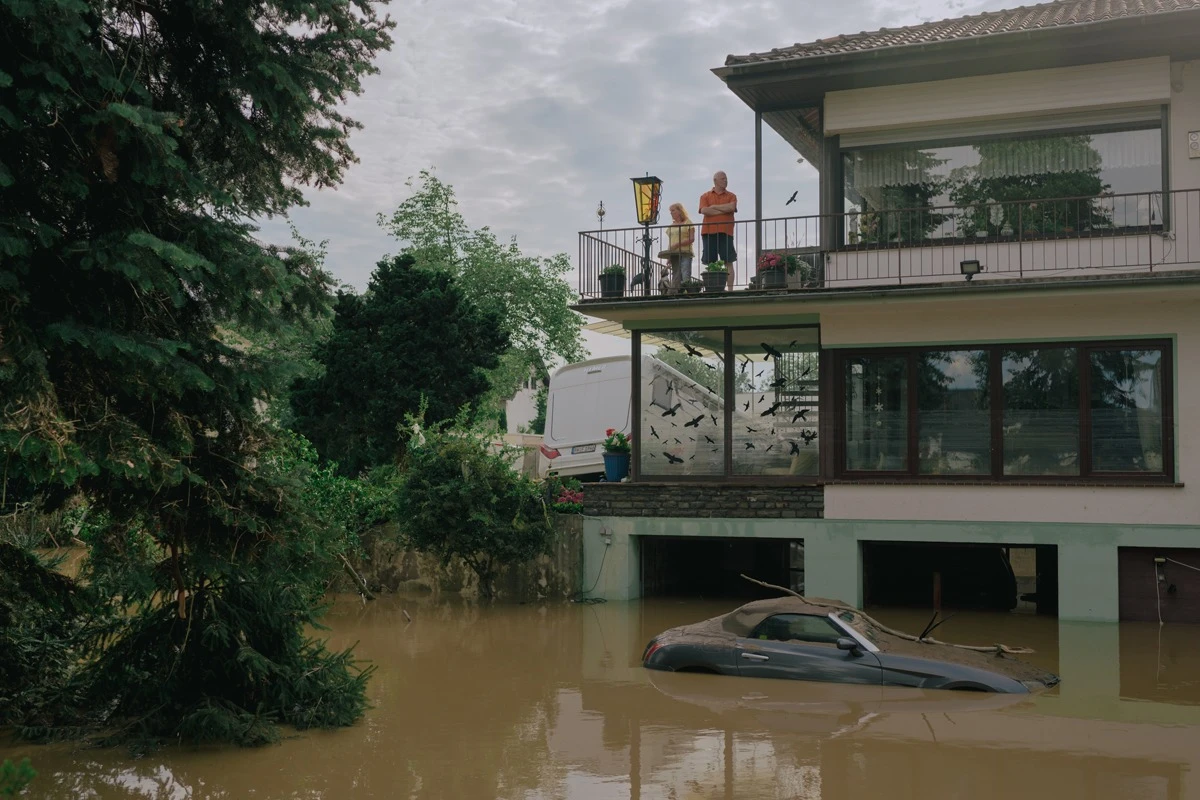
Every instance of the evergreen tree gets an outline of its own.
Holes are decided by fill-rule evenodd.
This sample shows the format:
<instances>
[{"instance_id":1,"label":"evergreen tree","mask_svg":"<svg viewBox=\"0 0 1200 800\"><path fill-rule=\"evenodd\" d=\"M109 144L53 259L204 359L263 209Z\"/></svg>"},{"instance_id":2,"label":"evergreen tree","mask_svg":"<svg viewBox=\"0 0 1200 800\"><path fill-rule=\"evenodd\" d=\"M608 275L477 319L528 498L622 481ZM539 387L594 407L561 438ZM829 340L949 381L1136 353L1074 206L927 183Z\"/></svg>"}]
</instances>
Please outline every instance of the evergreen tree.
<instances>
[{"instance_id":1,"label":"evergreen tree","mask_svg":"<svg viewBox=\"0 0 1200 800\"><path fill-rule=\"evenodd\" d=\"M361 469L395 463L400 454L399 426L407 414L418 412L424 396L429 421L452 419L463 405L476 403L489 389L488 371L495 368L509 341L496 312L482 309L465 297L456 279L446 271L419 267L410 254L380 261L364 296L343 292L338 295L332 333L315 353L325 372L317 377L300 379L292 394L294 427L315 444L322 455L338 462L347 474L357 474Z\"/></svg>"},{"instance_id":2,"label":"evergreen tree","mask_svg":"<svg viewBox=\"0 0 1200 800\"><path fill-rule=\"evenodd\" d=\"M73 641L68 675L39 675L39 681L67 680L78 703L5 709L9 719L31 733L74 733L98 727L125 735L259 743L273 738L276 720L300 726L350 724L364 709L364 676L347 653L329 653L306 632L318 613L322 572L335 556L324 525L303 502L304 469L290 469L258 408L285 367L277 357L228 344L219 326L265 335L322 315L330 279L301 251L266 247L254 238L252 220L301 202L303 185L334 186L354 158L347 139L356 124L337 110L389 43L389 22L366 0L0 0L0 455L6 477L25 497L0 492L3 504L37 495L51 508L70 494L84 493L113 522L90 548L93 561L127 566L105 573L118 582L89 613L104 629ZM27 617L10 623L19 635Z\"/></svg>"},{"instance_id":3,"label":"evergreen tree","mask_svg":"<svg viewBox=\"0 0 1200 800\"><path fill-rule=\"evenodd\" d=\"M577 362L585 357L581 335L582 317L569 308L576 295L564 278L572 270L569 257L562 252L547 259L522 253L514 239L503 243L488 227L471 230L459 210L453 188L428 171L423 171L407 184L415 191L389 216L379 214L379 224L404 244L420 265L445 269L458 278L465 295L481 308L495 312L509 338L508 347L490 376L492 389L482 404L489 408L501 408L533 371L543 372L548 364Z\"/></svg>"}]
</instances>

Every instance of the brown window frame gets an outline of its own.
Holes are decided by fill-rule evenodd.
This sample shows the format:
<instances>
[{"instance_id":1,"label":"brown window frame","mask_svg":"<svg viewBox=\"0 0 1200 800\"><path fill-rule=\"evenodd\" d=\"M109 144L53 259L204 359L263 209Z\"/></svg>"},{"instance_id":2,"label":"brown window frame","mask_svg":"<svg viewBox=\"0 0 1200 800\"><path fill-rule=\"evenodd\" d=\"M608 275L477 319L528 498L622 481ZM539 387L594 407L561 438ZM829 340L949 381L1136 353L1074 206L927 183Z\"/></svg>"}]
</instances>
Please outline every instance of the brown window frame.
<instances>
[{"instance_id":1,"label":"brown window frame","mask_svg":"<svg viewBox=\"0 0 1200 800\"><path fill-rule=\"evenodd\" d=\"M917 346L837 349L831 351L830 379L831 417L835 429L829 441L831 454L830 473L834 480L874 482L993 484L998 483L1033 484L1109 483L1158 485L1175 483L1174 341L1166 338L1087 340L976 344L956 343ZM1003 355L1004 351L1075 348L1079 351L1079 475L1005 475L1003 440ZM916 359L919 353L958 350L988 351L988 384L990 403L990 468L987 473L972 475L927 475L919 473L919 419ZM1162 354L1162 414L1163 470L1159 472L1132 472L1100 471L1092 469L1091 416L1091 353L1098 350L1160 350ZM906 356L907 386L907 456L905 470L851 470L846 468L846 369L850 358L894 356Z\"/></svg>"}]
</instances>

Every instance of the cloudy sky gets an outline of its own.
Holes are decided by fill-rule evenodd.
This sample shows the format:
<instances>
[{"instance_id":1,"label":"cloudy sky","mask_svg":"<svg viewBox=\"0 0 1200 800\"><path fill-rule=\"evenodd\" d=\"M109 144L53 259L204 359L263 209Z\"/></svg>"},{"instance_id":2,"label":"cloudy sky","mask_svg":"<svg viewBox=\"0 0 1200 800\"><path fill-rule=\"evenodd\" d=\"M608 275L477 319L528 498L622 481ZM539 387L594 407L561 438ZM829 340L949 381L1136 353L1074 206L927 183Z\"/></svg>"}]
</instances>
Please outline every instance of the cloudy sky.
<instances>
[{"instance_id":1,"label":"cloudy sky","mask_svg":"<svg viewBox=\"0 0 1200 800\"><path fill-rule=\"evenodd\" d=\"M338 279L362 290L378 258L398 248L376 225L376 213L390 211L408 195L406 179L430 167L455 188L462 211L471 227L489 226L501 236L514 236L529 254L577 253L577 231L596 228L595 208L602 199L608 211L605 228L634 226L631 177L651 172L664 180L664 204L681 200L693 211L714 170L724 168L747 216L753 197L753 115L709 70L722 65L727 54L744 54L840 34L913 24L1015 5L1011 0L618 0L396 0L388 8L397 25L393 49L377 61L381 73L367 79L363 95L348 102L349 113L366 126L351 141L360 160L339 189L308 193L310 206L293 211L292 219L306 238L328 241L328 265ZM764 215L782 215L785 198L799 189L798 202L787 209L789 215L817 212L817 174L767 127L764 131ZM627 352L627 344L611 336L587 335L594 356ZM288 241L287 224L277 220L262 225L265 239Z\"/></svg>"}]
</instances>

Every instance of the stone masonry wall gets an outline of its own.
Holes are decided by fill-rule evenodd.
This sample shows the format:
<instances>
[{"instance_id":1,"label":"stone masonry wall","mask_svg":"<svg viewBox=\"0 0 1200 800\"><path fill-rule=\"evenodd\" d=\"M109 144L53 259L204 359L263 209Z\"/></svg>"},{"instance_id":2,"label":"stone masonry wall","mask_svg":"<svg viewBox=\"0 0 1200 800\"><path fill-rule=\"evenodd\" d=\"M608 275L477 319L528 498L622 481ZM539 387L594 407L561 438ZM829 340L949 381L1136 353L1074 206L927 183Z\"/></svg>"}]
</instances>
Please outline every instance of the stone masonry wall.
<instances>
[{"instance_id":1,"label":"stone masonry wall","mask_svg":"<svg viewBox=\"0 0 1200 800\"><path fill-rule=\"evenodd\" d=\"M762 518L822 518L824 506L822 487L782 487L719 486L700 484L597 483L584 485L584 514L591 516Z\"/></svg>"}]
</instances>

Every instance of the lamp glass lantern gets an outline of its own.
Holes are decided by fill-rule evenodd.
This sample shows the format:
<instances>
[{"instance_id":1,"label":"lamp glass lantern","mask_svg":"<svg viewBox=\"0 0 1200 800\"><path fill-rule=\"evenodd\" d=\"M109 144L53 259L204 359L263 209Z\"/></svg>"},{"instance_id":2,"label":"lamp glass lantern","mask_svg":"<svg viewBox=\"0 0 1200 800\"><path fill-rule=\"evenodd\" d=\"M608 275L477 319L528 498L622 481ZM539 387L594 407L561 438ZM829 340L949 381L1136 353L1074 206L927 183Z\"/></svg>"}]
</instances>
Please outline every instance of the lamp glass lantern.
<instances>
[{"instance_id":1,"label":"lamp glass lantern","mask_svg":"<svg viewBox=\"0 0 1200 800\"><path fill-rule=\"evenodd\" d=\"M969 282L973 277L981 272L981 265L979 260L971 259L973 260L964 260L960 262L960 268L961 272Z\"/></svg>"},{"instance_id":2,"label":"lamp glass lantern","mask_svg":"<svg viewBox=\"0 0 1200 800\"><path fill-rule=\"evenodd\" d=\"M639 178L632 178L634 189L638 225L657 225L661 195L662 181L653 175Z\"/></svg>"}]
</instances>

